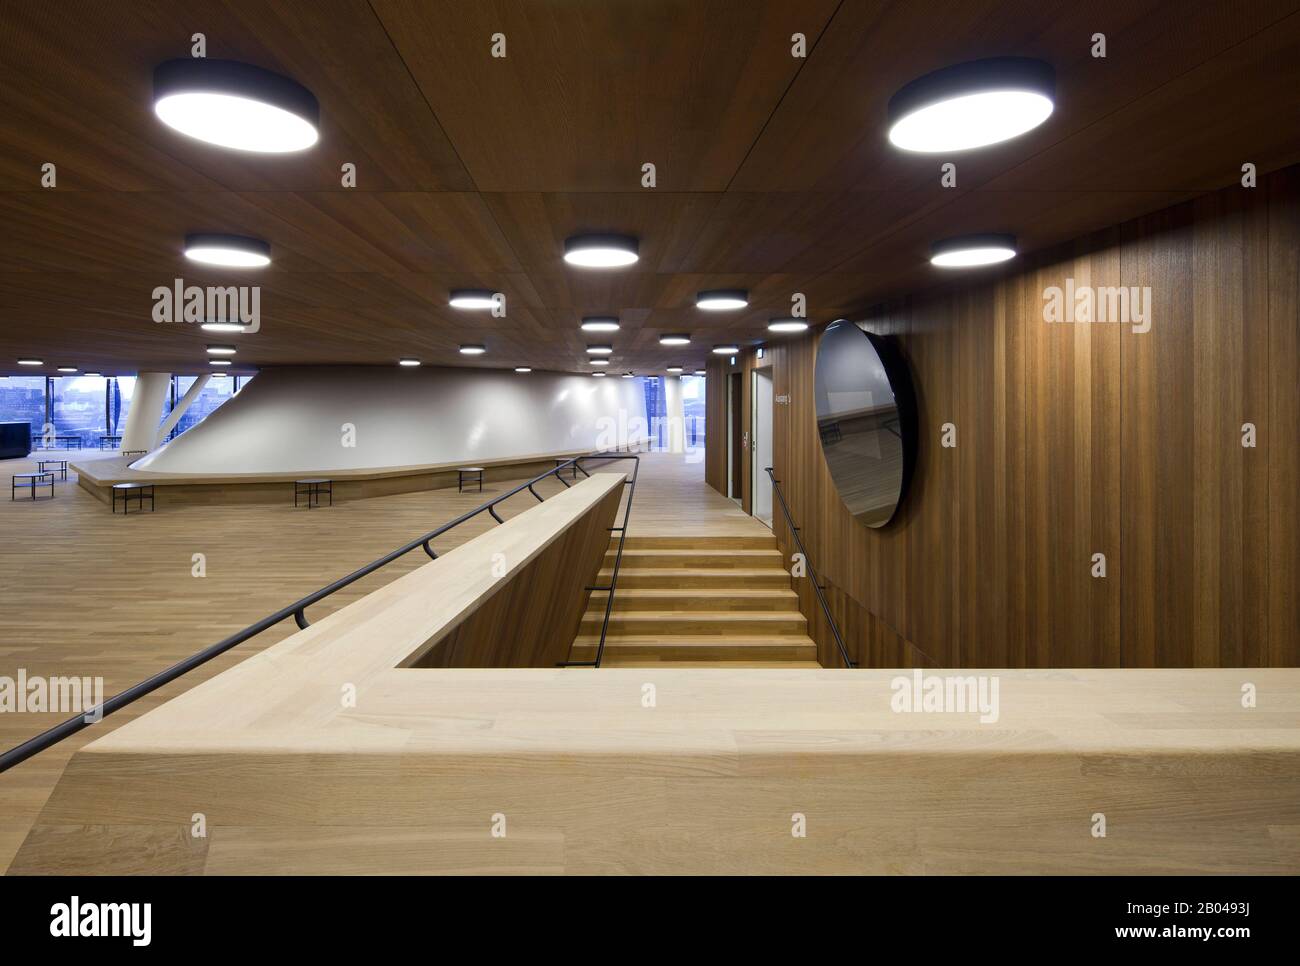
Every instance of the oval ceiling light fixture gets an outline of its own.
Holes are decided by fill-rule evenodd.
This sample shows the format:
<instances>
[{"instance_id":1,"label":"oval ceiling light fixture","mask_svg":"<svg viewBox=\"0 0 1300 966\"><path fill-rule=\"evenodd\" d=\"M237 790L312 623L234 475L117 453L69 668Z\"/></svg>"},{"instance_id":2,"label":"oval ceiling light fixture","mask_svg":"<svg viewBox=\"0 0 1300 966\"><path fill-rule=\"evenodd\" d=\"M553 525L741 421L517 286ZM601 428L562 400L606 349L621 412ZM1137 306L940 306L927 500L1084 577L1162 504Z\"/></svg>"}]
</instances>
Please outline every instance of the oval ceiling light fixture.
<instances>
[{"instance_id":1,"label":"oval ceiling light fixture","mask_svg":"<svg viewBox=\"0 0 1300 966\"><path fill-rule=\"evenodd\" d=\"M623 373L621 378L628 379L634 378L634 373L630 371Z\"/></svg>"},{"instance_id":2,"label":"oval ceiling light fixture","mask_svg":"<svg viewBox=\"0 0 1300 966\"><path fill-rule=\"evenodd\" d=\"M770 320L767 328L769 332L778 333L792 333L805 331L809 328L809 324L804 320L796 318L782 318Z\"/></svg>"},{"instance_id":3,"label":"oval ceiling light fixture","mask_svg":"<svg viewBox=\"0 0 1300 966\"><path fill-rule=\"evenodd\" d=\"M198 233L186 235L184 252L187 258L195 262L226 267L262 267L270 263L270 245L263 240L246 236L212 233Z\"/></svg>"},{"instance_id":4,"label":"oval ceiling light fixture","mask_svg":"<svg viewBox=\"0 0 1300 966\"><path fill-rule=\"evenodd\" d=\"M452 307L462 309L492 309L496 303L495 297L496 293L489 290L473 289L451 290L448 304Z\"/></svg>"},{"instance_id":5,"label":"oval ceiling light fixture","mask_svg":"<svg viewBox=\"0 0 1300 966\"><path fill-rule=\"evenodd\" d=\"M102 373L96 372L88 372L83 374L86 378L103 378Z\"/></svg>"},{"instance_id":6,"label":"oval ceiling light fixture","mask_svg":"<svg viewBox=\"0 0 1300 966\"><path fill-rule=\"evenodd\" d=\"M621 267L635 263L639 257L639 244L637 239L629 236L610 234L574 235L565 241L563 259L569 264L582 267L601 268Z\"/></svg>"},{"instance_id":7,"label":"oval ceiling light fixture","mask_svg":"<svg viewBox=\"0 0 1300 966\"><path fill-rule=\"evenodd\" d=\"M531 373L532 371L531 367L515 367L514 372L519 373Z\"/></svg>"},{"instance_id":8,"label":"oval ceiling light fixture","mask_svg":"<svg viewBox=\"0 0 1300 966\"><path fill-rule=\"evenodd\" d=\"M222 147L261 153L284 153L305 150L319 140L319 105L313 93L292 79L258 67L234 61L199 58L182 58L161 63L154 71L154 113L165 124L184 135Z\"/></svg>"},{"instance_id":9,"label":"oval ceiling light fixture","mask_svg":"<svg viewBox=\"0 0 1300 966\"><path fill-rule=\"evenodd\" d=\"M606 366L610 364L608 359L598 358L595 358L588 360L589 364L595 366Z\"/></svg>"},{"instance_id":10,"label":"oval ceiling light fixture","mask_svg":"<svg viewBox=\"0 0 1300 966\"><path fill-rule=\"evenodd\" d=\"M683 366L670 366L665 370L671 374L679 374L683 372Z\"/></svg>"},{"instance_id":11,"label":"oval ceiling light fixture","mask_svg":"<svg viewBox=\"0 0 1300 966\"><path fill-rule=\"evenodd\" d=\"M211 366L229 366L233 364L230 360L220 359L211 359L209 361Z\"/></svg>"},{"instance_id":12,"label":"oval ceiling light fixture","mask_svg":"<svg viewBox=\"0 0 1300 966\"><path fill-rule=\"evenodd\" d=\"M206 348L207 354L215 356L231 356L236 354L236 347L228 345L208 345Z\"/></svg>"},{"instance_id":13,"label":"oval ceiling light fixture","mask_svg":"<svg viewBox=\"0 0 1300 966\"><path fill-rule=\"evenodd\" d=\"M40 366L44 365L43 360L31 358L27 358L23 359L18 359L17 364L21 366Z\"/></svg>"},{"instance_id":14,"label":"oval ceiling light fixture","mask_svg":"<svg viewBox=\"0 0 1300 966\"><path fill-rule=\"evenodd\" d=\"M928 153L960 151L1002 142L1032 130L1047 120L1054 110L1055 71L1048 63L1030 58L1008 57L972 61L937 70L908 83L891 98L888 108L890 142L905 150Z\"/></svg>"},{"instance_id":15,"label":"oval ceiling light fixture","mask_svg":"<svg viewBox=\"0 0 1300 966\"><path fill-rule=\"evenodd\" d=\"M400 367L419 367L421 363L420 359L410 358L401 358L398 363Z\"/></svg>"},{"instance_id":16,"label":"oval ceiling light fixture","mask_svg":"<svg viewBox=\"0 0 1300 966\"><path fill-rule=\"evenodd\" d=\"M481 344L464 344L459 347L459 353L466 355L480 355L486 352L485 346Z\"/></svg>"},{"instance_id":17,"label":"oval ceiling light fixture","mask_svg":"<svg viewBox=\"0 0 1300 966\"><path fill-rule=\"evenodd\" d=\"M946 268L976 267L1003 262L1016 256L1015 237L1008 234L977 234L946 239L932 244L931 265Z\"/></svg>"},{"instance_id":18,"label":"oval ceiling light fixture","mask_svg":"<svg viewBox=\"0 0 1300 966\"><path fill-rule=\"evenodd\" d=\"M223 333L242 333L247 331L249 327L237 322L202 322L200 328L205 331Z\"/></svg>"},{"instance_id":19,"label":"oval ceiling light fixture","mask_svg":"<svg viewBox=\"0 0 1300 966\"><path fill-rule=\"evenodd\" d=\"M731 355L733 356L739 353L739 347L735 345L715 345L712 350L713 354L726 355Z\"/></svg>"},{"instance_id":20,"label":"oval ceiling light fixture","mask_svg":"<svg viewBox=\"0 0 1300 966\"><path fill-rule=\"evenodd\" d=\"M611 332L620 330L620 325L616 317L584 317L580 327L582 331L591 332Z\"/></svg>"},{"instance_id":21,"label":"oval ceiling light fixture","mask_svg":"<svg viewBox=\"0 0 1300 966\"><path fill-rule=\"evenodd\" d=\"M748 305L748 291L739 289L704 290L697 294L696 307L703 310L716 311L733 310L743 308Z\"/></svg>"},{"instance_id":22,"label":"oval ceiling light fixture","mask_svg":"<svg viewBox=\"0 0 1300 966\"><path fill-rule=\"evenodd\" d=\"M612 346L608 345L588 345L585 352L589 355L596 355L603 356L612 354L613 350Z\"/></svg>"},{"instance_id":23,"label":"oval ceiling light fixture","mask_svg":"<svg viewBox=\"0 0 1300 966\"><path fill-rule=\"evenodd\" d=\"M65 366L61 366L56 369L60 373L75 373L79 371L77 367Z\"/></svg>"},{"instance_id":24,"label":"oval ceiling light fixture","mask_svg":"<svg viewBox=\"0 0 1300 966\"><path fill-rule=\"evenodd\" d=\"M597 371L592 373L592 376L597 377L604 377L608 374L602 371Z\"/></svg>"},{"instance_id":25,"label":"oval ceiling light fixture","mask_svg":"<svg viewBox=\"0 0 1300 966\"><path fill-rule=\"evenodd\" d=\"M706 376L706 370L702 369L698 369L694 371L694 376L701 377Z\"/></svg>"},{"instance_id":26,"label":"oval ceiling light fixture","mask_svg":"<svg viewBox=\"0 0 1300 966\"><path fill-rule=\"evenodd\" d=\"M691 340L689 334L679 333L663 334L659 339L659 344L665 346L680 346L689 344Z\"/></svg>"}]
</instances>

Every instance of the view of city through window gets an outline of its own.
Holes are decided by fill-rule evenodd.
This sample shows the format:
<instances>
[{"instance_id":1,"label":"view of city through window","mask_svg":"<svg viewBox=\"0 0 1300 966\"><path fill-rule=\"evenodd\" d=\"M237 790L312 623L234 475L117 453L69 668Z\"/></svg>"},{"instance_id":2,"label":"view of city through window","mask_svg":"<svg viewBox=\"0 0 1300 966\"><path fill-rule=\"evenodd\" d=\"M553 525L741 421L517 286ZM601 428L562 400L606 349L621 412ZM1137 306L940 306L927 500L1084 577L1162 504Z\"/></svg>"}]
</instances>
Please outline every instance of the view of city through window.
<instances>
[{"instance_id":1,"label":"view of city through window","mask_svg":"<svg viewBox=\"0 0 1300 966\"><path fill-rule=\"evenodd\" d=\"M705 431L705 377L681 376L680 381L683 407L685 443L689 447L703 446ZM668 445L667 403L664 394L664 383L660 377L652 376L644 379L647 418L657 447L664 448Z\"/></svg>"},{"instance_id":2,"label":"view of city through window","mask_svg":"<svg viewBox=\"0 0 1300 966\"><path fill-rule=\"evenodd\" d=\"M107 446L124 430L136 379L132 376L108 377L79 375L62 377L22 376L0 377L0 422L26 422L30 424L33 448L39 448L48 421L56 438L54 448L76 448L78 440L82 449L99 448L103 437ZM199 423L239 391L253 377L213 377L183 415L169 437L173 437ZM171 391L161 414L164 419L193 384L195 376L173 376Z\"/></svg>"}]
</instances>

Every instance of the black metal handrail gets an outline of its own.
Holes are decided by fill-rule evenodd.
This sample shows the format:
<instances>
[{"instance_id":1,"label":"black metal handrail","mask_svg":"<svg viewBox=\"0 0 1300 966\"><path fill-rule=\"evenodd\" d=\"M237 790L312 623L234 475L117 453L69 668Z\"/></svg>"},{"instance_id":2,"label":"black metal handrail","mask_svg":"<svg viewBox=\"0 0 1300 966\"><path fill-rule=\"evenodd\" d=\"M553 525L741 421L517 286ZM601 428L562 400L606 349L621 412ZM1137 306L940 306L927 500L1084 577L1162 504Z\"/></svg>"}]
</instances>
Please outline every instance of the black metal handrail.
<instances>
[{"instance_id":1,"label":"black metal handrail","mask_svg":"<svg viewBox=\"0 0 1300 966\"><path fill-rule=\"evenodd\" d=\"M610 460L629 459L636 461L631 483L634 488L640 455L614 452L586 454L557 464L554 468L459 516L453 520L287 606L108 699L89 711L66 720L0 755L0 774L128 705L292 616L300 629L310 626L305 615L306 608L379 569L417 548L423 548L431 559L438 558L429 541L486 511L499 523L504 522L494 509L497 505L526 489L540 501L545 501L532 487L541 480L553 475L569 488L559 473L571 466L590 477L580 462L592 459ZM603 651L604 634L602 630L601 647Z\"/></svg>"},{"instance_id":2,"label":"black metal handrail","mask_svg":"<svg viewBox=\"0 0 1300 966\"><path fill-rule=\"evenodd\" d=\"M620 536L609 586L588 586L587 591L608 591L600 638L594 660L589 662L562 662L560 666L569 667L600 667L603 655L625 542L627 527L635 491L640 461L638 456L630 455L616 455L611 459L634 459L635 463L631 479L628 484L628 495L621 526L611 528L611 532L618 531ZM578 469L586 474L585 469L578 465Z\"/></svg>"},{"instance_id":3,"label":"black metal handrail","mask_svg":"<svg viewBox=\"0 0 1300 966\"><path fill-rule=\"evenodd\" d=\"M842 659L848 669L857 668L856 663L851 660L839 630L824 595L820 580L800 536L800 528L795 525L772 467L768 467L764 469L769 476L783 512L785 519L798 547L822 610L830 627Z\"/></svg>"}]
</instances>

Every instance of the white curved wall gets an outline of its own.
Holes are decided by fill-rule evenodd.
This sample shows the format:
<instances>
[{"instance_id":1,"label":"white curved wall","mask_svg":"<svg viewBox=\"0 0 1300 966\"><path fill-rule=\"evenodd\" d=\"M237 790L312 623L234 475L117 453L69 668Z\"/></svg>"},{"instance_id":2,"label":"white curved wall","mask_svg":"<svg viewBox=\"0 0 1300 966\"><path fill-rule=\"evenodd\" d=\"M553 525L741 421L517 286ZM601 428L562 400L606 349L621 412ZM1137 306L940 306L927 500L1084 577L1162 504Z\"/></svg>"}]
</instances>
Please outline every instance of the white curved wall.
<instances>
[{"instance_id":1,"label":"white curved wall","mask_svg":"<svg viewBox=\"0 0 1300 966\"><path fill-rule=\"evenodd\" d=\"M426 464L461 463L603 447L624 441L611 439L610 425L631 426L633 436L644 436L645 407L642 381L638 379L454 368L290 367L262 370L240 393L185 434L133 464L134 469L176 474L307 473L404 467ZM355 427L355 447L343 446L346 423Z\"/></svg>"}]
</instances>

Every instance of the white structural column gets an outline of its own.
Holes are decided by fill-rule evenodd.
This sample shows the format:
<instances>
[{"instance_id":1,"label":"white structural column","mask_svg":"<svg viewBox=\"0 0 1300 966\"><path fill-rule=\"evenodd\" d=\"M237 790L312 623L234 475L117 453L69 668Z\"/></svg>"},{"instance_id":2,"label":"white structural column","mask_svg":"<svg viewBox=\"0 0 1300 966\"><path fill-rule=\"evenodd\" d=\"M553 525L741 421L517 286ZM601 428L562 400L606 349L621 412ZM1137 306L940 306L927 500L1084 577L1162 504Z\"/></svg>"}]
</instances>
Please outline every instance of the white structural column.
<instances>
[{"instance_id":1,"label":"white structural column","mask_svg":"<svg viewBox=\"0 0 1300 966\"><path fill-rule=\"evenodd\" d=\"M167 417L157 431L152 449L159 445L184 414L192 403L196 400L211 377L211 373L202 373L195 378L194 382L178 402L175 407Z\"/></svg>"},{"instance_id":2,"label":"white structural column","mask_svg":"<svg viewBox=\"0 0 1300 966\"><path fill-rule=\"evenodd\" d=\"M683 453L685 448L684 410L681 379L673 375L669 375L664 379L665 411L667 419L666 434L666 448L670 453Z\"/></svg>"},{"instance_id":3,"label":"white structural column","mask_svg":"<svg viewBox=\"0 0 1300 966\"><path fill-rule=\"evenodd\" d=\"M142 372L137 375L120 447L124 451L153 451L158 430L170 388L171 373Z\"/></svg>"}]
</instances>

